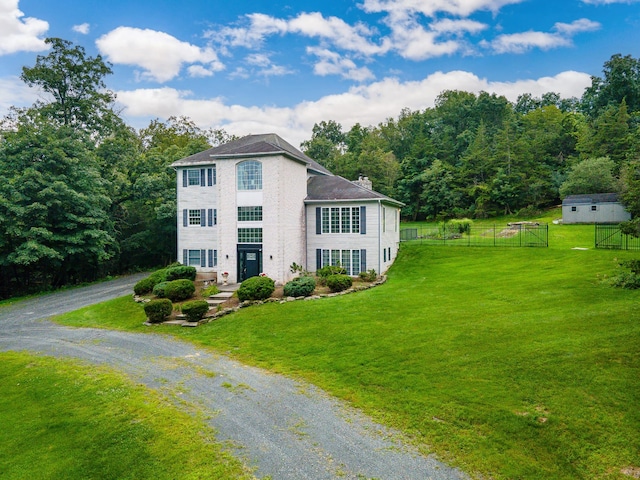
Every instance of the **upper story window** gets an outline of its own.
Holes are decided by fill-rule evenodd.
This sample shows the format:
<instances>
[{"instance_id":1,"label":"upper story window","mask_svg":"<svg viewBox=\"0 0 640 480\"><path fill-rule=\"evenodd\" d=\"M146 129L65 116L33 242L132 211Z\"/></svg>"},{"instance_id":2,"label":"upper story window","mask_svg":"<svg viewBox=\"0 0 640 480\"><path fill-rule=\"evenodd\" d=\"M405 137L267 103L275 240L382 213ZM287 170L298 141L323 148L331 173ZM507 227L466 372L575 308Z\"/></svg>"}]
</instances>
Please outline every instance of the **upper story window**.
<instances>
[{"instance_id":1,"label":"upper story window","mask_svg":"<svg viewBox=\"0 0 640 480\"><path fill-rule=\"evenodd\" d=\"M210 168L188 169L183 170L182 187L196 186L201 186L203 187L216 185L217 181L216 174L216 165L212 165Z\"/></svg>"},{"instance_id":2,"label":"upper story window","mask_svg":"<svg viewBox=\"0 0 640 480\"><path fill-rule=\"evenodd\" d=\"M245 161L237 165L237 190L262 190L262 163L255 161Z\"/></svg>"},{"instance_id":3,"label":"upper story window","mask_svg":"<svg viewBox=\"0 0 640 480\"><path fill-rule=\"evenodd\" d=\"M241 222L262 221L263 219L262 210L262 206L251 206L247 207L238 207L238 221Z\"/></svg>"}]
</instances>

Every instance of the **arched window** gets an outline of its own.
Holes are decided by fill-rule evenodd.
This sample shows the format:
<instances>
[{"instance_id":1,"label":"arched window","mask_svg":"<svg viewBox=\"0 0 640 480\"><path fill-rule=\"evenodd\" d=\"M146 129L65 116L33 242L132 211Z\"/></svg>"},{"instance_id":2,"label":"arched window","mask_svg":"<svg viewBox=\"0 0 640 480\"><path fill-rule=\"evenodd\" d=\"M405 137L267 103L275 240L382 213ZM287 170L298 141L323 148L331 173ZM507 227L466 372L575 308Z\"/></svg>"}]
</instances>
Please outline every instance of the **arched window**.
<instances>
[{"instance_id":1,"label":"arched window","mask_svg":"<svg viewBox=\"0 0 640 480\"><path fill-rule=\"evenodd\" d=\"M262 164L257 161L245 161L237 165L237 190L262 190Z\"/></svg>"}]
</instances>

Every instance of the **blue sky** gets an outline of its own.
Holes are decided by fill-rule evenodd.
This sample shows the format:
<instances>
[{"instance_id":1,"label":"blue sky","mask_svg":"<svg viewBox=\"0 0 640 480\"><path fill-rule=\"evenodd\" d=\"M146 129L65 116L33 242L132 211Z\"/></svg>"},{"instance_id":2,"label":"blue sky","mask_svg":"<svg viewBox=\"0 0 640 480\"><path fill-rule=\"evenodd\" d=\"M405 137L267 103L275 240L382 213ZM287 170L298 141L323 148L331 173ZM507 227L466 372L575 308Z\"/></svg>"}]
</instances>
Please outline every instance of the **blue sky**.
<instances>
[{"instance_id":1,"label":"blue sky","mask_svg":"<svg viewBox=\"0 0 640 480\"><path fill-rule=\"evenodd\" d=\"M151 119L185 115L202 127L222 128L233 134L276 132L295 145L310 137L314 123L333 119L348 129L354 124L375 125L399 114L402 109L420 110L432 106L437 95L447 89L494 92L515 101L519 94L528 93L538 96L553 90L564 97L581 96L592 75L601 76L604 62L617 53L640 58L640 0L365 0L297 1L139 0L0 0L0 116L11 106L30 105L38 95L18 81L22 65L33 65L38 54L46 55L45 37L60 37L82 45L90 56L100 54L113 65L114 74L106 78L107 86L116 93L123 116L132 127L143 128Z\"/></svg>"}]
</instances>

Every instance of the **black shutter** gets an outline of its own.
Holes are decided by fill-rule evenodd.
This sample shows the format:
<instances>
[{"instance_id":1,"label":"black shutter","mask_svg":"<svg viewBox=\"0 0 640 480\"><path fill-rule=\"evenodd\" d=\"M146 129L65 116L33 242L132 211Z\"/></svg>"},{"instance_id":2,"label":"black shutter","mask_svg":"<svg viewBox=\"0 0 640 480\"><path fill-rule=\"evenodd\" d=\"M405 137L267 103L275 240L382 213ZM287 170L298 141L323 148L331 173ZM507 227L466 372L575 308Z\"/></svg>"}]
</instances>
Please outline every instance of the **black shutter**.
<instances>
[{"instance_id":1,"label":"black shutter","mask_svg":"<svg viewBox=\"0 0 640 480\"><path fill-rule=\"evenodd\" d=\"M213 225L217 225L217 209L213 209Z\"/></svg>"},{"instance_id":2,"label":"black shutter","mask_svg":"<svg viewBox=\"0 0 640 480\"><path fill-rule=\"evenodd\" d=\"M317 206L316 211L316 234L321 234L322 224L321 212L321 208Z\"/></svg>"},{"instance_id":3,"label":"black shutter","mask_svg":"<svg viewBox=\"0 0 640 480\"><path fill-rule=\"evenodd\" d=\"M207 215L208 225L210 227L214 225L213 220L213 209L208 209Z\"/></svg>"},{"instance_id":4,"label":"black shutter","mask_svg":"<svg viewBox=\"0 0 640 480\"><path fill-rule=\"evenodd\" d=\"M320 249L316 249L316 270L318 270L322 268L322 250Z\"/></svg>"},{"instance_id":5,"label":"black shutter","mask_svg":"<svg viewBox=\"0 0 640 480\"><path fill-rule=\"evenodd\" d=\"M360 234L365 235L366 233L366 206L361 206L360 209Z\"/></svg>"},{"instance_id":6,"label":"black shutter","mask_svg":"<svg viewBox=\"0 0 640 480\"><path fill-rule=\"evenodd\" d=\"M206 250L201 250L200 253L200 261L201 267L206 267Z\"/></svg>"},{"instance_id":7,"label":"black shutter","mask_svg":"<svg viewBox=\"0 0 640 480\"><path fill-rule=\"evenodd\" d=\"M209 268L214 267L213 256L213 250L208 250L208 266L211 267Z\"/></svg>"},{"instance_id":8,"label":"black shutter","mask_svg":"<svg viewBox=\"0 0 640 480\"><path fill-rule=\"evenodd\" d=\"M188 226L188 213L187 209L183 209L183 226L186 227Z\"/></svg>"},{"instance_id":9,"label":"black shutter","mask_svg":"<svg viewBox=\"0 0 640 480\"><path fill-rule=\"evenodd\" d=\"M188 263L188 250L184 249L183 250L183 265L187 265Z\"/></svg>"},{"instance_id":10,"label":"black shutter","mask_svg":"<svg viewBox=\"0 0 640 480\"><path fill-rule=\"evenodd\" d=\"M200 184L202 187L206 186L206 172L204 168L203 168L201 169L200 170Z\"/></svg>"},{"instance_id":11,"label":"black shutter","mask_svg":"<svg viewBox=\"0 0 640 480\"><path fill-rule=\"evenodd\" d=\"M367 270L366 257L366 249L361 249L360 254L360 271L362 272L366 272Z\"/></svg>"},{"instance_id":12,"label":"black shutter","mask_svg":"<svg viewBox=\"0 0 640 480\"><path fill-rule=\"evenodd\" d=\"M206 209L201 209L201 227L206 227Z\"/></svg>"},{"instance_id":13,"label":"black shutter","mask_svg":"<svg viewBox=\"0 0 640 480\"><path fill-rule=\"evenodd\" d=\"M188 185L188 173L186 169L182 171L183 183L183 187L187 187Z\"/></svg>"},{"instance_id":14,"label":"black shutter","mask_svg":"<svg viewBox=\"0 0 640 480\"><path fill-rule=\"evenodd\" d=\"M208 168L207 171L207 184L208 186L212 186L213 184L213 173L212 168Z\"/></svg>"}]
</instances>

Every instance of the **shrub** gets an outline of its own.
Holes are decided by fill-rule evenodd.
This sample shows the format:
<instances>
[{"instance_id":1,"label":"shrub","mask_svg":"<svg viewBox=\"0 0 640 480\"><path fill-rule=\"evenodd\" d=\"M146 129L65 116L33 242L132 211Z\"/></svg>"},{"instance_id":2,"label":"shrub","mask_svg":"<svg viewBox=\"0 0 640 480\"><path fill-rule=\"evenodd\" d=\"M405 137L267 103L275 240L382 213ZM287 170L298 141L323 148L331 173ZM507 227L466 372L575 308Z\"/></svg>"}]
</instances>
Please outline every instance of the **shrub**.
<instances>
[{"instance_id":1,"label":"shrub","mask_svg":"<svg viewBox=\"0 0 640 480\"><path fill-rule=\"evenodd\" d=\"M166 294L165 290L168 283L168 282L164 281L157 284L153 287L153 292L152 290L153 295L154 295L159 298L166 298Z\"/></svg>"},{"instance_id":2,"label":"shrub","mask_svg":"<svg viewBox=\"0 0 640 480\"><path fill-rule=\"evenodd\" d=\"M208 297L216 294L220 292L219 288L215 285L211 285L207 287L203 289L202 288L201 294L203 298L207 298Z\"/></svg>"},{"instance_id":3,"label":"shrub","mask_svg":"<svg viewBox=\"0 0 640 480\"><path fill-rule=\"evenodd\" d=\"M252 300L263 300L271 296L271 295L275 289L275 283L271 278L258 276L259 277L252 277L242 282L242 283L237 291L239 301Z\"/></svg>"},{"instance_id":4,"label":"shrub","mask_svg":"<svg viewBox=\"0 0 640 480\"><path fill-rule=\"evenodd\" d=\"M178 279L167 283L164 288L165 296L170 300L175 302L185 300L192 297L195 292L195 286L192 280L184 279Z\"/></svg>"},{"instance_id":5,"label":"shrub","mask_svg":"<svg viewBox=\"0 0 640 480\"><path fill-rule=\"evenodd\" d=\"M314 278L306 276L298 277L288 282L284 287L284 295L290 297L305 297L309 296L314 292L316 285Z\"/></svg>"},{"instance_id":6,"label":"shrub","mask_svg":"<svg viewBox=\"0 0 640 480\"><path fill-rule=\"evenodd\" d=\"M144 305L144 310L149 322L154 323L159 323L163 321L171 314L172 310L172 302L168 299L156 299L158 300L153 300L148 303Z\"/></svg>"},{"instance_id":7,"label":"shrub","mask_svg":"<svg viewBox=\"0 0 640 480\"><path fill-rule=\"evenodd\" d=\"M342 274L347 274L346 269L338 265L327 265L327 266L320 268L316 273L317 276L326 278L331 275Z\"/></svg>"},{"instance_id":8,"label":"shrub","mask_svg":"<svg viewBox=\"0 0 640 480\"><path fill-rule=\"evenodd\" d=\"M142 295L147 294L152 292L155 286L159 283L166 281L166 269L161 269L151 274L147 277L137 282L134 286L134 293L137 295Z\"/></svg>"},{"instance_id":9,"label":"shrub","mask_svg":"<svg viewBox=\"0 0 640 480\"><path fill-rule=\"evenodd\" d=\"M143 295L152 292L154 285L153 281L149 276L137 282L134 286L134 293L137 295Z\"/></svg>"},{"instance_id":10,"label":"shrub","mask_svg":"<svg viewBox=\"0 0 640 480\"><path fill-rule=\"evenodd\" d=\"M172 267L166 269L166 280L170 281L178 279L188 279L194 281L196 277L196 268L192 266L181 265Z\"/></svg>"},{"instance_id":11,"label":"shrub","mask_svg":"<svg viewBox=\"0 0 640 480\"><path fill-rule=\"evenodd\" d=\"M359 273L359 277L364 281L371 282L375 281L377 278L377 274L375 270L373 269L368 270L370 271L363 271Z\"/></svg>"},{"instance_id":12,"label":"shrub","mask_svg":"<svg viewBox=\"0 0 640 480\"><path fill-rule=\"evenodd\" d=\"M345 290L352 286L352 279L350 276L343 274L334 274L336 275L331 275L326 278L326 284L332 292L337 292Z\"/></svg>"},{"instance_id":13,"label":"shrub","mask_svg":"<svg viewBox=\"0 0 640 480\"><path fill-rule=\"evenodd\" d=\"M194 300L183 304L181 309L183 314L186 316L188 321L196 322L202 319L205 314L209 311L209 304L204 300Z\"/></svg>"}]
</instances>

